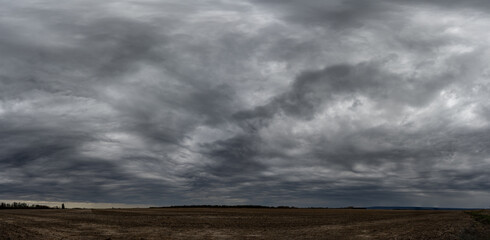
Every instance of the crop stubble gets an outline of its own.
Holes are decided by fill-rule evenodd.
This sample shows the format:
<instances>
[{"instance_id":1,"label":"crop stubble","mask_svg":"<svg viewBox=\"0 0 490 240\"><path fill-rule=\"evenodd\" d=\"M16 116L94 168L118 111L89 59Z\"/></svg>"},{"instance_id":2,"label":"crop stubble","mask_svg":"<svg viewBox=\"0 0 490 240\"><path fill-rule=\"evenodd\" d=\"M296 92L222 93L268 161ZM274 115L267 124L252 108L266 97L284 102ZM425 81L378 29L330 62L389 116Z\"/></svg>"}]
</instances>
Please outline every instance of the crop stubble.
<instances>
[{"instance_id":1,"label":"crop stubble","mask_svg":"<svg viewBox=\"0 0 490 240\"><path fill-rule=\"evenodd\" d=\"M475 229L476 222L467 214L461 211L421 211L393 210L329 209L248 209L232 208L228 209L210 208L155 208L151 209L107 209L103 210L75 209L56 210L52 209L40 210L0 210L0 239L161 239L462 239L471 237L468 229Z\"/></svg>"}]
</instances>

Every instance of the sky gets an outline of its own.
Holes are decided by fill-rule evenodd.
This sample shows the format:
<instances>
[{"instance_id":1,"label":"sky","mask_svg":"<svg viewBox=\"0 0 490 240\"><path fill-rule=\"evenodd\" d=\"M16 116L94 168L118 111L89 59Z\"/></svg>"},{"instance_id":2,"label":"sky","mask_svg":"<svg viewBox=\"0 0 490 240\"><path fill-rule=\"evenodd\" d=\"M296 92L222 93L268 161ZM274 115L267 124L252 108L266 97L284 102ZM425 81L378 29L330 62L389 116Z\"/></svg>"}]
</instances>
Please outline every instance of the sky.
<instances>
[{"instance_id":1,"label":"sky","mask_svg":"<svg viewBox=\"0 0 490 240\"><path fill-rule=\"evenodd\" d=\"M201 204L317 206L326 207L392 205L455 207L490 207L490 31L490 2L477 0L460 1L452 0L280 0L70 0L0 0L0 180L0 199L55 202L142 204L156 206Z\"/></svg>"}]
</instances>

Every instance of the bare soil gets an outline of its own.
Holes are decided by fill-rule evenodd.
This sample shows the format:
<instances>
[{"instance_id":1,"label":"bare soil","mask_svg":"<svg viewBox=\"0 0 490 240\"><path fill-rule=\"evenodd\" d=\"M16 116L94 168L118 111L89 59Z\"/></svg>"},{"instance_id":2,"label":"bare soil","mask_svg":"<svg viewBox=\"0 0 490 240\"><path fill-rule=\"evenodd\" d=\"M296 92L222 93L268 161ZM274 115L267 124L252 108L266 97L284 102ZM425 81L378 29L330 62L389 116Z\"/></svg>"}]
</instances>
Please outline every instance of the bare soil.
<instances>
[{"instance_id":1,"label":"bare soil","mask_svg":"<svg viewBox=\"0 0 490 240\"><path fill-rule=\"evenodd\" d=\"M204 208L160 208L155 209L110 209L104 210L74 209L57 210L53 209L40 210L34 209L0 210L0 239L127 239L289 239L490 239L487 225L478 221L464 211L380 210L341 209L248 209L232 208L228 209Z\"/></svg>"}]
</instances>

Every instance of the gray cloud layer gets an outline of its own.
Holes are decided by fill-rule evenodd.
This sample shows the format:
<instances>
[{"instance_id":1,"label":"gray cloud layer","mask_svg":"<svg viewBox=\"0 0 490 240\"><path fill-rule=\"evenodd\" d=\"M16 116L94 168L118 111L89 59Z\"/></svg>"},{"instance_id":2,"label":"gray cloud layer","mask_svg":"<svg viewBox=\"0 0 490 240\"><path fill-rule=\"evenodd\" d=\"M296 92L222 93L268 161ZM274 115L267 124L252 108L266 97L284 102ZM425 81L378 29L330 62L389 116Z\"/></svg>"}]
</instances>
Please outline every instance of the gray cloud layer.
<instances>
[{"instance_id":1,"label":"gray cloud layer","mask_svg":"<svg viewBox=\"0 0 490 240\"><path fill-rule=\"evenodd\" d=\"M0 199L111 202L152 204L258 204L312 206L381 205L416 205L486 207L490 196L488 182L490 130L488 47L489 5L482 1L278 1L274 0L241 2L212 0L204 1L103 1L80 0L63 3L46 0L0 1L0 129Z\"/></svg>"}]
</instances>

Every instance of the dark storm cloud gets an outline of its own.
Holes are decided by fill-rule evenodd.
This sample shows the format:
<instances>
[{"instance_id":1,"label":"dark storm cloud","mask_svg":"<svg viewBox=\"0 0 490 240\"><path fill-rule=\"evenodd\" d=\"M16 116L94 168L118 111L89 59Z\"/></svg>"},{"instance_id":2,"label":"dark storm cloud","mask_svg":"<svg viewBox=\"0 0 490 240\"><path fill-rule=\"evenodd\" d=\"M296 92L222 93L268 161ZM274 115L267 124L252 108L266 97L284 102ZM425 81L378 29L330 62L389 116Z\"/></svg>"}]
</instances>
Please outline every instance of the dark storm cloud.
<instances>
[{"instance_id":1,"label":"dark storm cloud","mask_svg":"<svg viewBox=\"0 0 490 240\"><path fill-rule=\"evenodd\" d=\"M284 10L278 13L287 19L287 20L304 24L311 24L328 27L333 27L338 29L356 27L363 27L363 19L368 18L383 18L383 16L379 16L379 14L386 14L385 10L390 10L390 7L385 3L381 1L341 1L337 0L324 2L326 1L309 0L300 2L292 0L285 1L273 0L268 0L264 1L255 1L259 4L264 4L268 5L272 8Z\"/></svg>"},{"instance_id":2,"label":"dark storm cloud","mask_svg":"<svg viewBox=\"0 0 490 240\"><path fill-rule=\"evenodd\" d=\"M432 79L418 79L411 77L399 76L381 71L377 63L361 63L356 65L343 64L330 66L318 71L307 71L300 74L296 79L291 86L291 90L273 99L269 104L257 107L251 111L245 111L235 114L237 119L271 118L275 114L280 111L287 115L295 116L300 118L311 119L319 108L321 108L336 97L344 96L348 98L354 98L358 95L365 95L383 105L385 101L389 101L389 104L416 106L422 106L432 99L435 94L444 87L451 84L455 80L455 76L451 73L444 73L440 76L433 76ZM363 104L360 102L355 102L355 104Z\"/></svg>"},{"instance_id":3,"label":"dark storm cloud","mask_svg":"<svg viewBox=\"0 0 490 240\"><path fill-rule=\"evenodd\" d=\"M460 1L456 1L452 0L448 1L441 0L421 1L412 1L402 0L398 0L394 2L396 2L408 4L412 4L416 3L424 5L431 5L446 8L453 9L470 8L481 9L485 9L490 7L490 5L487 1L477 0L464 1L464 2Z\"/></svg>"},{"instance_id":4,"label":"dark storm cloud","mask_svg":"<svg viewBox=\"0 0 490 240\"><path fill-rule=\"evenodd\" d=\"M258 204L312 206L377 205L404 205L482 206L489 197L487 179L490 114L488 100L488 46L484 32L490 22L485 12L488 4L482 1L276 1L272 0L243 2L223 1L98 1L83 0L60 3L30 0L12 2L0 1L0 86L0 198L10 199L168 204Z\"/></svg>"},{"instance_id":5,"label":"dark storm cloud","mask_svg":"<svg viewBox=\"0 0 490 240\"><path fill-rule=\"evenodd\" d=\"M213 164L211 173L217 175L232 175L260 171L264 166L255 160L258 154L258 147L260 144L260 139L253 135L239 135L230 139L217 141L211 145L206 147L210 150L209 157L216 160Z\"/></svg>"},{"instance_id":6,"label":"dark storm cloud","mask_svg":"<svg viewBox=\"0 0 490 240\"><path fill-rule=\"evenodd\" d=\"M254 0L253 3L262 4L271 8L271 12L280 16L288 21L302 24L328 27L332 27L341 30L348 30L351 28L358 28L365 27L373 22L385 22L385 24L391 24L384 20L396 22L406 17L403 13L404 8L428 8L429 11L434 10L433 7L440 8L448 10L461 11L469 9L483 11L490 9L490 4L486 1L475 0L471 1L446 1L442 0L422 1L401 0L389 1L383 1L370 0L366 1L350 0L334 0L330 1L312 0L301 1L289 0L285 1L277 0Z\"/></svg>"},{"instance_id":7,"label":"dark storm cloud","mask_svg":"<svg viewBox=\"0 0 490 240\"><path fill-rule=\"evenodd\" d=\"M147 177L145 171L152 170L167 176L175 167L167 153L178 146L188 131L192 131L196 123L221 121L222 108L229 102L229 88L222 84L215 86L193 83L201 79L185 79L171 88L167 84L174 84L158 73L144 83L132 78L142 78L146 76L126 76L137 72L145 64L161 69L168 67L172 78L177 78L172 61L175 56L165 53L168 37L164 34L172 29L172 21L165 21L157 28L151 24L108 14L102 10L100 15L87 17L93 9L86 9L76 4L66 10L62 7L48 10L24 3L8 4L13 12L6 16L25 18L20 23L4 21L1 28L3 33L1 40L3 63L1 96L4 113L1 118L2 142L1 154L6 198L28 196L35 198L51 198L87 201L156 201L162 198L158 193L144 199L139 198L158 188L164 188L171 193L174 183L171 177L155 182L153 175ZM117 139L119 132L125 132L122 137L134 134L142 146L134 147L130 138L124 143ZM29 38L25 34L43 34L36 38ZM94 3L103 9L106 5ZM138 166L126 168L127 164ZM113 192L108 193L106 187ZM111 138L113 132L116 137ZM148 147L153 150L142 149Z\"/></svg>"}]
</instances>

